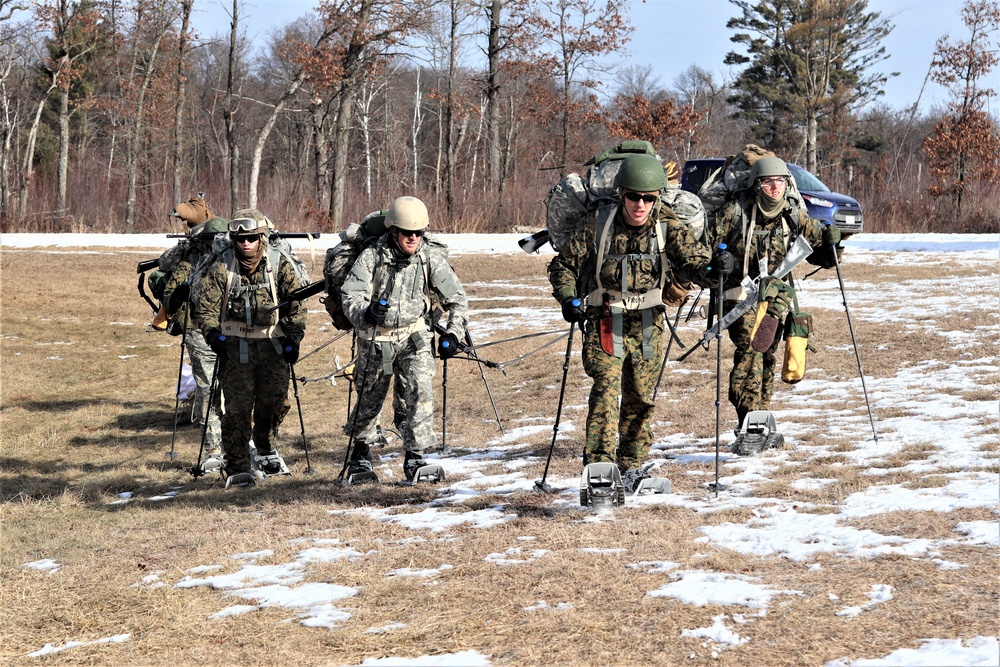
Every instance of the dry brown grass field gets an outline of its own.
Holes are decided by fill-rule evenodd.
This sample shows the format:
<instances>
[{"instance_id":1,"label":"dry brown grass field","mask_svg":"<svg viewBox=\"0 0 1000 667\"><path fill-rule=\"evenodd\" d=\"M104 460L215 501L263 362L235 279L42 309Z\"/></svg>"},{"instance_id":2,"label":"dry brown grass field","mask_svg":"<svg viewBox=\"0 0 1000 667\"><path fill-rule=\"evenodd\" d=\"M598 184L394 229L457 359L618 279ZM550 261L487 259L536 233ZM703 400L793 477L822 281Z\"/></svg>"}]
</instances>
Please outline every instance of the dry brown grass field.
<instances>
[{"instance_id":1,"label":"dry brown grass field","mask_svg":"<svg viewBox=\"0 0 1000 667\"><path fill-rule=\"evenodd\" d=\"M848 328L832 271L803 282L803 307L813 312L818 330L806 380L793 388L778 382L774 406L789 444L747 462L727 454L736 415L723 398L721 474L729 487L717 496L706 488L715 475L715 349L668 366L656 413L654 452L675 493L647 502L632 499L606 517L580 507L576 490L589 385L574 349L560 428L548 480L565 492L546 496L527 489L543 472L559 391L565 340L486 375L507 435L501 438L478 367L467 361L449 361L447 438L462 466L441 485L401 486L401 442L392 436L378 470L387 484L345 487L334 484L345 454L346 380L306 382L299 388L313 474L307 476L295 403L282 429L282 449L293 475L266 479L254 488L225 490L215 478L193 479L187 471L198 456L198 428L182 417L170 460L180 339L148 330L149 310L136 294L135 262L157 256L157 249L4 249L0 257L0 622L0 663L43 665L358 665L367 659L479 652L493 665L820 665L842 658L877 658L929 638L997 637L1000 584L996 544L977 544L960 533L959 524L997 521L997 504L972 502L843 514L874 488L898 484L899 494L935 494L964 474L996 481L999 471L996 258L959 262L929 256L913 263L873 253L871 261L845 261L844 274L881 442L873 443ZM565 327L545 285L545 256L454 254L453 264L471 296L472 331L477 343ZM856 554L844 546L802 557L742 549L712 539L711 530L766 521L771 511L787 512L788 519L841 517L839 527L912 546ZM249 564L279 568L292 563L299 579L275 584L349 587L354 594L330 604L343 613L319 628L307 622L319 612L265 601L263 593L178 584L204 576L241 572ZM764 610L648 595L673 581L669 572L699 571L746 577L777 592ZM352 355L349 335L297 364L299 378L318 378ZM336 334L317 299L312 299L304 354ZM552 338L536 337L482 349L483 358L506 362ZM718 616L746 642L724 645L683 631L709 627ZM386 518L431 511L455 513L455 525L424 528ZM867 604L873 585L891 584L893 597L850 619L836 614L845 607ZM950 424L971 436L964 455L931 435ZM29 658L39 648L120 636L130 637ZM705 320L696 317L679 329L685 345L692 345ZM930 412L914 389L931 385L943 408ZM474 512L502 519L487 525L457 520ZM238 604L258 605L250 614L217 615ZM45 558L60 564L49 572L23 566ZM992 285L992 294L965 292L962 285ZM723 369L728 373L732 345L724 341ZM992 413L968 408L992 403Z\"/></svg>"}]
</instances>

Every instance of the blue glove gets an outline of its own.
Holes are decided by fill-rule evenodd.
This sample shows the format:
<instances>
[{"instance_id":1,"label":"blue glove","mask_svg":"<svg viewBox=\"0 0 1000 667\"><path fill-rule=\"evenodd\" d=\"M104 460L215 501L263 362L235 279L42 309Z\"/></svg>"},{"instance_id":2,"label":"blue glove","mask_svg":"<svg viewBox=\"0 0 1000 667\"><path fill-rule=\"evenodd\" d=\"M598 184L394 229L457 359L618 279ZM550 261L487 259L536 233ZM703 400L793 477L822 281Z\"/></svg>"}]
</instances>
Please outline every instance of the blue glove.
<instances>
[{"instance_id":1,"label":"blue glove","mask_svg":"<svg viewBox=\"0 0 1000 667\"><path fill-rule=\"evenodd\" d=\"M459 342L456 336L452 333L446 333L441 336L438 345L438 354L443 359L447 359L452 357L459 352Z\"/></svg>"},{"instance_id":2,"label":"blue glove","mask_svg":"<svg viewBox=\"0 0 1000 667\"><path fill-rule=\"evenodd\" d=\"M578 323L583 322L586 318L586 313L581 300L576 297L569 297L562 302L562 314L565 320L570 323Z\"/></svg>"},{"instance_id":3,"label":"blue glove","mask_svg":"<svg viewBox=\"0 0 1000 667\"><path fill-rule=\"evenodd\" d=\"M371 302L365 313L365 321L372 325L381 325L386 316L388 308L388 304L386 300L382 299L380 300Z\"/></svg>"}]
</instances>

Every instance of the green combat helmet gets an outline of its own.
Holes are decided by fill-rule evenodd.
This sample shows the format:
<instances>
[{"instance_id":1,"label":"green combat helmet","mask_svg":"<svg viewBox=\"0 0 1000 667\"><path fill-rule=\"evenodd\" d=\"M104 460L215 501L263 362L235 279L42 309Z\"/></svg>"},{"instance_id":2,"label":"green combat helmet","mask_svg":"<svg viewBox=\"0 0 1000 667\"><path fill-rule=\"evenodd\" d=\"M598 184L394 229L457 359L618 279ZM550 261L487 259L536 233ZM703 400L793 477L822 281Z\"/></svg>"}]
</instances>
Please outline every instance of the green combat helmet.
<instances>
[{"instance_id":1,"label":"green combat helmet","mask_svg":"<svg viewBox=\"0 0 1000 667\"><path fill-rule=\"evenodd\" d=\"M660 162L655 156L646 154L636 154L624 159L616 177L615 185L623 190L629 190L639 192L657 192L666 186L666 177L664 169Z\"/></svg>"},{"instance_id":2,"label":"green combat helmet","mask_svg":"<svg viewBox=\"0 0 1000 667\"><path fill-rule=\"evenodd\" d=\"M228 232L229 220L219 217L214 217L205 223L201 231L202 233L215 234L224 233Z\"/></svg>"},{"instance_id":3,"label":"green combat helmet","mask_svg":"<svg viewBox=\"0 0 1000 667\"><path fill-rule=\"evenodd\" d=\"M395 227L401 230L413 231L426 229L429 223L429 216L426 206L420 199L410 196L402 196L393 201L385 216L385 227Z\"/></svg>"},{"instance_id":4,"label":"green combat helmet","mask_svg":"<svg viewBox=\"0 0 1000 667\"><path fill-rule=\"evenodd\" d=\"M785 162L779 158L766 156L758 159L751 167L748 177L748 186L755 184L758 178L777 176L788 178L790 177L790 173Z\"/></svg>"}]
</instances>

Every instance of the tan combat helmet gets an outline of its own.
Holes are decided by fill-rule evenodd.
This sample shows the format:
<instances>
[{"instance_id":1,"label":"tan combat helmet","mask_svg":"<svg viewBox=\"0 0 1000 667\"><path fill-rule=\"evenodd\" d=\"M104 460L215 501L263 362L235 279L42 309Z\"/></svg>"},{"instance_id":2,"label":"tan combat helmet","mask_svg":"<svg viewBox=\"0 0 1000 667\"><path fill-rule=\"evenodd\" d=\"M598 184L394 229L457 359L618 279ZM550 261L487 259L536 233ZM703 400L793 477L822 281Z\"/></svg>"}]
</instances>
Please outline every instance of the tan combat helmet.
<instances>
[{"instance_id":1,"label":"tan combat helmet","mask_svg":"<svg viewBox=\"0 0 1000 667\"><path fill-rule=\"evenodd\" d=\"M402 196L393 201L386 215L385 222L386 227L395 227L401 230L412 231L426 229L429 223L429 216L426 206L420 199L410 196Z\"/></svg>"},{"instance_id":2,"label":"tan combat helmet","mask_svg":"<svg viewBox=\"0 0 1000 667\"><path fill-rule=\"evenodd\" d=\"M243 209L236 212L228 226L229 231L232 236L257 234L265 236L269 234L273 227L269 219L256 209Z\"/></svg>"}]
</instances>

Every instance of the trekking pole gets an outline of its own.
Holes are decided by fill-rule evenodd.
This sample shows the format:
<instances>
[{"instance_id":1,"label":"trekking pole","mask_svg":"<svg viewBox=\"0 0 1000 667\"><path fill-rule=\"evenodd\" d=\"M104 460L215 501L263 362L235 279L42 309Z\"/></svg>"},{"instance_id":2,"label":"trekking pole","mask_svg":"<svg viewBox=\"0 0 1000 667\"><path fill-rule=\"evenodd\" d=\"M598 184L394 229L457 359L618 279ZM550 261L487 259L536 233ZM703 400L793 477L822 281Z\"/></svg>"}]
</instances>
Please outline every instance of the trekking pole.
<instances>
[{"instance_id":1,"label":"trekking pole","mask_svg":"<svg viewBox=\"0 0 1000 667\"><path fill-rule=\"evenodd\" d=\"M314 349L302 356L297 361L297 363L313 355L337 341L351 331L344 331L339 333L332 338L318 346Z\"/></svg>"},{"instance_id":2,"label":"trekking pole","mask_svg":"<svg viewBox=\"0 0 1000 667\"><path fill-rule=\"evenodd\" d=\"M291 378L300 424L300 429L303 448L305 452L306 462L307 466L305 472L307 474L314 474L315 472L310 463L309 449L305 432L303 416L295 371L294 364L289 364Z\"/></svg>"},{"instance_id":3,"label":"trekking pole","mask_svg":"<svg viewBox=\"0 0 1000 667\"><path fill-rule=\"evenodd\" d=\"M361 403L367 378L369 372L372 353L374 349L374 344L378 329L378 325L372 325L372 338L368 341L370 347L365 362L364 373L361 379L361 384L358 390L358 400L351 419L351 426L348 445L345 454L345 458L340 472L337 479L341 481L347 470L355 441L358 416L361 407ZM385 304L387 303L385 299L381 299L380 303ZM357 373L357 366L354 371Z\"/></svg>"},{"instance_id":4,"label":"trekking pole","mask_svg":"<svg viewBox=\"0 0 1000 667\"><path fill-rule=\"evenodd\" d=\"M504 429L488 382L486 376L484 368L484 362L480 360L475 346L472 341L469 331L466 328L465 339L468 348L471 352L471 355L477 363L479 367L481 376L499 428L501 436L505 435Z\"/></svg>"},{"instance_id":5,"label":"trekking pole","mask_svg":"<svg viewBox=\"0 0 1000 667\"><path fill-rule=\"evenodd\" d=\"M183 369L183 364L185 345L187 334L187 326L182 327L182 337L180 345L180 358L178 370L177 381L175 389L175 409L170 451L167 456L172 460L177 456L175 452L175 441L178 424L178 414L180 399L180 393Z\"/></svg>"},{"instance_id":6,"label":"trekking pole","mask_svg":"<svg viewBox=\"0 0 1000 667\"><path fill-rule=\"evenodd\" d=\"M723 329L720 325L715 337L717 346L716 374L715 423L715 482L709 485L710 490L714 490L717 499L719 491L724 489L719 480L721 405L722 337ZM715 305L716 317L720 322L722 321L724 305L724 288L725 274L719 271L719 283ZM717 246L720 254L726 250L726 244L722 243Z\"/></svg>"},{"instance_id":7,"label":"trekking pole","mask_svg":"<svg viewBox=\"0 0 1000 667\"><path fill-rule=\"evenodd\" d=\"M573 337L575 326L575 322L570 324L566 353L563 366L563 373L556 415L553 430L553 434L545 466L541 480L536 481L534 487L536 491L547 493L553 493L553 489L546 482L547 475L557 436L560 421L572 350Z\"/></svg>"},{"instance_id":8,"label":"trekking pole","mask_svg":"<svg viewBox=\"0 0 1000 667\"><path fill-rule=\"evenodd\" d=\"M442 378L442 442L439 451L443 457L450 453L447 444L447 389L448 367L448 358L442 358L443 365ZM446 340L444 344L448 344Z\"/></svg>"},{"instance_id":9,"label":"trekking pole","mask_svg":"<svg viewBox=\"0 0 1000 667\"><path fill-rule=\"evenodd\" d=\"M857 364L871 426L873 433L873 439L877 445L879 439L867 390L859 349L852 322L850 311L848 306L839 258L837 257L836 248L831 245L830 250L833 256L840 290L843 300L843 304L855 354Z\"/></svg>"},{"instance_id":10,"label":"trekking pole","mask_svg":"<svg viewBox=\"0 0 1000 667\"><path fill-rule=\"evenodd\" d=\"M351 357L354 361L354 373L357 373L357 364L358 360L357 353L357 332L355 331L352 337ZM352 379L348 384L348 404L347 409L349 415L351 411L354 387L354 383Z\"/></svg>"},{"instance_id":11,"label":"trekking pole","mask_svg":"<svg viewBox=\"0 0 1000 667\"><path fill-rule=\"evenodd\" d=\"M660 384L661 384L665 369L668 360L671 347L676 335L671 335L665 352L653 394L653 401L655 402ZM664 316L665 321L673 334L679 322L681 312L689 297L687 294L683 299L676 312L673 325L671 326L669 320Z\"/></svg>"},{"instance_id":12,"label":"trekking pole","mask_svg":"<svg viewBox=\"0 0 1000 667\"><path fill-rule=\"evenodd\" d=\"M215 395L217 390L219 367L221 360L221 355L217 354L210 383L209 400L208 408L202 425L199 451L196 465L188 471L196 479L205 474L202 468L202 458L206 439L209 420L215 403Z\"/></svg>"}]
</instances>

